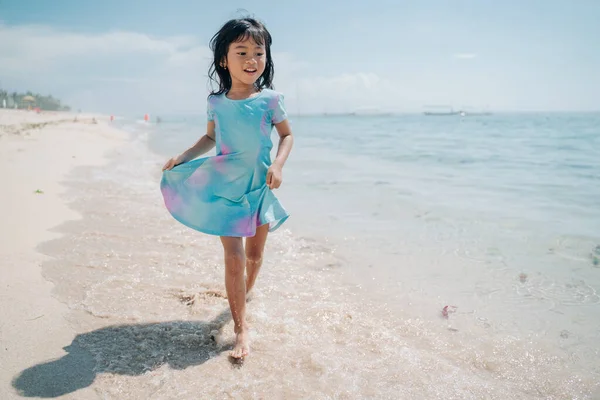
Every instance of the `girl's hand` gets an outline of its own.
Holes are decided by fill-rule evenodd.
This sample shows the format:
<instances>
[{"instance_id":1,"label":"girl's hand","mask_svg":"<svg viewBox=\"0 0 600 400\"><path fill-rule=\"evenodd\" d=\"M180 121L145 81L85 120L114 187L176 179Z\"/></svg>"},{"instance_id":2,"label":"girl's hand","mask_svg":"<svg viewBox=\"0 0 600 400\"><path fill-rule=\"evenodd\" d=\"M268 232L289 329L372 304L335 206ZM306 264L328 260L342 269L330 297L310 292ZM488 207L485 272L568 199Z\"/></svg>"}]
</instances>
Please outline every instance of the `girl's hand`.
<instances>
[{"instance_id":1,"label":"girl's hand","mask_svg":"<svg viewBox=\"0 0 600 400\"><path fill-rule=\"evenodd\" d=\"M177 165L178 165L182 162L180 162L178 157L173 157L166 162L161 171L170 170Z\"/></svg>"},{"instance_id":2,"label":"girl's hand","mask_svg":"<svg viewBox=\"0 0 600 400\"><path fill-rule=\"evenodd\" d=\"M274 189L279 188L282 182L282 171L281 167L276 164L272 164L268 169L266 181L267 185L270 189Z\"/></svg>"}]
</instances>

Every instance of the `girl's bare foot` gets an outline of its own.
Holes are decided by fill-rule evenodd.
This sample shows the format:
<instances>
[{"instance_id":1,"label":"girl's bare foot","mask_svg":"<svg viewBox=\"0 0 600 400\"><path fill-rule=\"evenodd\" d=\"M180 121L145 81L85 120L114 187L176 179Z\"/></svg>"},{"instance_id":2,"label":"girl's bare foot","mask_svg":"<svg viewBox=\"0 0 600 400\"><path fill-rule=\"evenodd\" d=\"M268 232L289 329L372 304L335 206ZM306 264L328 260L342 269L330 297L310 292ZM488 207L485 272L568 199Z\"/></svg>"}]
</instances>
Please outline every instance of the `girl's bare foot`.
<instances>
[{"instance_id":1,"label":"girl's bare foot","mask_svg":"<svg viewBox=\"0 0 600 400\"><path fill-rule=\"evenodd\" d=\"M230 353L230 356L234 358L239 359L243 358L249 354L249 345L248 328L241 328L236 334L236 339L235 344L233 349Z\"/></svg>"}]
</instances>

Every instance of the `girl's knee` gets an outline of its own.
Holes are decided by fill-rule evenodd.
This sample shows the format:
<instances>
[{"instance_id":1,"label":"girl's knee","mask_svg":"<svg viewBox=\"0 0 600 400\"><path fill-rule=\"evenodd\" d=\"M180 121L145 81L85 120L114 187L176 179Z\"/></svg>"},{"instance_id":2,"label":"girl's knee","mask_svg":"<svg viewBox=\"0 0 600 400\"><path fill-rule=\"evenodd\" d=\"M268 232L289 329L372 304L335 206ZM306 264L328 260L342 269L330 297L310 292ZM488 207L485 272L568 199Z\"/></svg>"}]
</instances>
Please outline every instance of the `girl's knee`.
<instances>
[{"instance_id":1,"label":"girl's knee","mask_svg":"<svg viewBox=\"0 0 600 400\"><path fill-rule=\"evenodd\" d=\"M235 251L231 252L225 252L225 255L224 255L226 263L242 263L245 261L245 257L243 252L238 251Z\"/></svg>"},{"instance_id":2,"label":"girl's knee","mask_svg":"<svg viewBox=\"0 0 600 400\"><path fill-rule=\"evenodd\" d=\"M249 263L254 264L258 264L262 262L263 255L263 251L251 250L246 250L246 261Z\"/></svg>"}]
</instances>

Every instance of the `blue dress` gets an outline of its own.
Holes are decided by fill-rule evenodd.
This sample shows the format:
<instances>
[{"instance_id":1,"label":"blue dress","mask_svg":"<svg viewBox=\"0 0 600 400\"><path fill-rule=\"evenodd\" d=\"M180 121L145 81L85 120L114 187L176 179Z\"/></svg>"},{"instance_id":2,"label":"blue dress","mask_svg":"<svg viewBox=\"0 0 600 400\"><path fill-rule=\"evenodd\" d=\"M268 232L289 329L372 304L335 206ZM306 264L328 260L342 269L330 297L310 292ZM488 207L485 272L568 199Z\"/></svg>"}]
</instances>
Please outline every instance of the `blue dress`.
<instances>
[{"instance_id":1,"label":"blue dress","mask_svg":"<svg viewBox=\"0 0 600 400\"><path fill-rule=\"evenodd\" d=\"M271 133L274 125L287 118L282 94L268 89L264 89L252 98L240 100L230 100L224 95L210 95L207 106L207 119L215 122L216 155L193 160L164 171L160 185L166 208L174 218L186 226L204 233L221 236L242 237L255 236L257 226L269 223L269 231L275 230L290 216L266 184L267 171L271 163L270 152L272 148Z\"/></svg>"}]
</instances>

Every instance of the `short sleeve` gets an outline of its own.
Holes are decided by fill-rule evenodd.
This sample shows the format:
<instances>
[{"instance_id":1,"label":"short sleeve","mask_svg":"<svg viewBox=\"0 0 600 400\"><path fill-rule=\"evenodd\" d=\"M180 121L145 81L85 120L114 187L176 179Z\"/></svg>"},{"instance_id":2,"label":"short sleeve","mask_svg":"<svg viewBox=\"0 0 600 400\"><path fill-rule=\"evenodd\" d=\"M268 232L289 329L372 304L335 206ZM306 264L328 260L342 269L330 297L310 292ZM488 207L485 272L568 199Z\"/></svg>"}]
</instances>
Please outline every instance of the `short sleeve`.
<instances>
[{"instance_id":1,"label":"short sleeve","mask_svg":"<svg viewBox=\"0 0 600 400\"><path fill-rule=\"evenodd\" d=\"M272 117L272 123L277 124L287 119L287 114L285 109L284 100L284 96L285 95L278 93L275 99L273 112Z\"/></svg>"},{"instance_id":2,"label":"short sleeve","mask_svg":"<svg viewBox=\"0 0 600 400\"><path fill-rule=\"evenodd\" d=\"M213 121L214 119L214 111L213 111L211 99L209 98L207 101L207 121Z\"/></svg>"}]
</instances>

